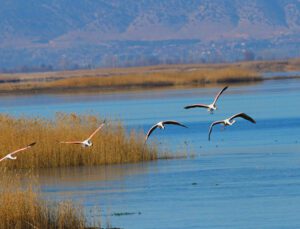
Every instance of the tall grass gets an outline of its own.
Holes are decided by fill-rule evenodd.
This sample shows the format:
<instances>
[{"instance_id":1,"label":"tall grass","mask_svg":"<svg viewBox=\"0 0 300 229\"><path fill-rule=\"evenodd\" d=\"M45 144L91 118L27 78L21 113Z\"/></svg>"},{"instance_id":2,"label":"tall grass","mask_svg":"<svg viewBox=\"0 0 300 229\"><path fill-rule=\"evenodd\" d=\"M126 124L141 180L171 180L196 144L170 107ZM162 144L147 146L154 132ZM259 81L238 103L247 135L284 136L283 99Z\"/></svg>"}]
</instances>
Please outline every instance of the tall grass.
<instances>
[{"instance_id":1,"label":"tall grass","mask_svg":"<svg viewBox=\"0 0 300 229\"><path fill-rule=\"evenodd\" d=\"M161 87L184 86L202 86L207 84L230 83L261 80L261 76L257 73L253 71L236 67L224 67L215 69L210 68L192 69L160 69L156 71L143 71L140 69L128 73L129 71L122 72L114 71L110 74L106 75L102 75L95 70L89 71L81 71L71 74L72 73L61 74L61 76L48 81L28 81L16 83L6 83L0 84L0 92L22 90L20 91L40 90L63 90L67 89L71 90L78 89L85 89L94 88L106 90L124 90L132 88L148 88ZM45 78L45 72L41 77ZM50 74L47 78L51 78Z\"/></svg>"},{"instance_id":2,"label":"tall grass","mask_svg":"<svg viewBox=\"0 0 300 229\"><path fill-rule=\"evenodd\" d=\"M0 167L15 168L31 168L29 169L56 167L95 165L135 162L153 160L158 159L158 153L155 145L144 145L144 134L132 131L128 134L124 127L121 123L113 124L109 123L92 138L93 146L88 148L84 148L78 145L59 144L59 141L76 140L84 140L95 130L102 121L97 117L90 115L82 115L58 113L53 121L41 118L14 118L7 115L0 115L0 147L1 157L14 150L24 146L34 141L38 142L35 146L28 150L17 154L17 160L4 160L0 165Z\"/></svg>"},{"instance_id":3,"label":"tall grass","mask_svg":"<svg viewBox=\"0 0 300 229\"><path fill-rule=\"evenodd\" d=\"M210 70L201 70L186 72L188 71L168 72L160 72L143 74L121 75L117 76L101 77L83 77L69 78L51 82L47 83L47 87L52 88L65 88L69 87L78 88L90 87L111 88L146 87L165 86L200 85L204 85L210 83L238 82L259 80L260 78L256 73L246 70L235 68L224 68L226 69Z\"/></svg>"},{"instance_id":4,"label":"tall grass","mask_svg":"<svg viewBox=\"0 0 300 229\"><path fill-rule=\"evenodd\" d=\"M1 184L0 189L0 229L31 229L35 228L52 229L82 229L86 228L87 222L84 215L82 207L67 201L55 204L51 202L42 199L38 191L33 189L31 184L26 186L22 185L20 177L16 174L8 173L3 169L1 169L1 176L0 180Z\"/></svg>"}]
</instances>

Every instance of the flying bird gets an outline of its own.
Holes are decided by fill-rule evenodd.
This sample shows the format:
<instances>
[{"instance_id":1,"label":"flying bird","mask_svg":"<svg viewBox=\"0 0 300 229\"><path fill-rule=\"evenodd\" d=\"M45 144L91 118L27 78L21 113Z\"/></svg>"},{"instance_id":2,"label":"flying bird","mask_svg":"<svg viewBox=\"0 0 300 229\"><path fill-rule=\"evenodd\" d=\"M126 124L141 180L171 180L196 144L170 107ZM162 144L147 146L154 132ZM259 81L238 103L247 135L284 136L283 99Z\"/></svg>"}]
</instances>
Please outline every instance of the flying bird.
<instances>
[{"instance_id":1,"label":"flying bird","mask_svg":"<svg viewBox=\"0 0 300 229\"><path fill-rule=\"evenodd\" d=\"M165 125L168 124L180 126L186 128L188 127L176 121L170 120L166 121L163 121L159 122L151 127L146 135L145 139L145 143L153 131L157 128L163 129L163 130L165 129Z\"/></svg>"},{"instance_id":2,"label":"flying bird","mask_svg":"<svg viewBox=\"0 0 300 229\"><path fill-rule=\"evenodd\" d=\"M211 104L207 105L208 104L195 104L184 107L185 109L196 108L207 108L208 111L212 114L217 108L216 103L219 98L224 91L229 87L227 86L225 87L220 91L219 92L216 96L214 100Z\"/></svg>"},{"instance_id":3,"label":"flying bird","mask_svg":"<svg viewBox=\"0 0 300 229\"><path fill-rule=\"evenodd\" d=\"M0 159L0 162L6 159L15 160L18 158L16 156L12 156L18 153L19 152L26 150L30 148L36 144L36 142L34 142L30 144L25 147L22 148L14 151L8 154L4 157Z\"/></svg>"},{"instance_id":4,"label":"flying bird","mask_svg":"<svg viewBox=\"0 0 300 229\"><path fill-rule=\"evenodd\" d=\"M81 144L83 148L84 147L91 147L93 144L91 140L94 135L101 129L104 127L105 123L105 120L90 136L86 139L82 141L62 141L59 143L66 144Z\"/></svg>"},{"instance_id":5,"label":"flying bird","mask_svg":"<svg viewBox=\"0 0 300 229\"><path fill-rule=\"evenodd\" d=\"M227 119L213 122L210 127L209 130L209 134L208 139L210 142L210 138L213 127L218 124L222 124L225 126L223 127L228 126L232 126L236 121L235 119L239 117L247 120L253 123L256 123L256 121L252 118L246 114L244 113L239 113L237 114L236 114Z\"/></svg>"}]
</instances>

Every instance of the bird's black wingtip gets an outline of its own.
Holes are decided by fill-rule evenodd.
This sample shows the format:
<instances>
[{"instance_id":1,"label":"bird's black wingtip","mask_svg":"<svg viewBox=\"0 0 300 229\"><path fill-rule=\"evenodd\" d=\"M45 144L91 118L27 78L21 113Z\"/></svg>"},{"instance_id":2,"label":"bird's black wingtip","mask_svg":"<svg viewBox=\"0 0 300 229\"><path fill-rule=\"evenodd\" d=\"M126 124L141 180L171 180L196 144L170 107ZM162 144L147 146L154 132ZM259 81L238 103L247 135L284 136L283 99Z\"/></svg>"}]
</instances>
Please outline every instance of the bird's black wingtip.
<instances>
[{"instance_id":1,"label":"bird's black wingtip","mask_svg":"<svg viewBox=\"0 0 300 229\"><path fill-rule=\"evenodd\" d=\"M211 136L209 135L208 137L208 141L210 141L211 140Z\"/></svg>"},{"instance_id":2,"label":"bird's black wingtip","mask_svg":"<svg viewBox=\"0 0 300 229\"><path fill-rule=\"evenodd\" d=\"M31 147L34 146L36 143L37 142L33 142L27 146Z\"/></svg>"}]
</instances>

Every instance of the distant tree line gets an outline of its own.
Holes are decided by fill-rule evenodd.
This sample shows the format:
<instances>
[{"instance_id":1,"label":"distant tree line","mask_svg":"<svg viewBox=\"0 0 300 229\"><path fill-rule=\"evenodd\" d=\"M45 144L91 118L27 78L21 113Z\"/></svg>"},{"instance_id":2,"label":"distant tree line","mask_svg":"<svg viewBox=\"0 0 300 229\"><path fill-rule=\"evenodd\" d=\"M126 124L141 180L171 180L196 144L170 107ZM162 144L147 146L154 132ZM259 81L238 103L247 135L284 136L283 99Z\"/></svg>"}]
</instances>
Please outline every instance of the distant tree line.
<instances>
[{"instance_id":1,"label":"distant tree line","mask_svg":"<svg viewBox=\"0 0 300 229\"><path fill-rule=\"evenodd\" d=\"M46 72L53 71L54 69L52 65L48 65L42 64L39 66L30 66L24 65L19 67L11 68L12 69L1 68L1 72L4 73L27 73L42 72Z\"/></svg>"},{"instance_id":2,"label":"distant tree line","mask_svg":"<svg viewBox=\"0 0 300 229\"><path fill-rule=\"evenodd\" d=\"M169 56L157 55L104 55L98 63L86 63L84 64L74 63L70 60L62 59L56 64L41 64L38 66L33 66L25 65L13 68L8 69L4 67L0 69L0 73L24 73L47 72L65 70L93 69L97 67L127 67L144 66L164 64L185 64L218 63L227 62L221 55L217 54L212 54L205 58L198 55L198 53L193 54L186 54ZM233 61L251 61L257 59L254 52L249 50L245 50L240 57Z\"/></svg>"},{"instance_id":3,"label":"distant tree line","mask_svg":"<svg viewBox=\"0 0 300 229\"><path fill-rule=\"evenodd\" d=\"M0 72L3 73L27 73L44 72L48 72L62 70L72 70L87 69L91 69L94 67L90 64L83 66L82 66L78 64L73 64L67 65L63 67L59 66L55 67L52 65L40 64L42 65L36 66L31 66L25 65L13 68L8 69L4 67L0 69Z\"/></svg>"}]
</instances>

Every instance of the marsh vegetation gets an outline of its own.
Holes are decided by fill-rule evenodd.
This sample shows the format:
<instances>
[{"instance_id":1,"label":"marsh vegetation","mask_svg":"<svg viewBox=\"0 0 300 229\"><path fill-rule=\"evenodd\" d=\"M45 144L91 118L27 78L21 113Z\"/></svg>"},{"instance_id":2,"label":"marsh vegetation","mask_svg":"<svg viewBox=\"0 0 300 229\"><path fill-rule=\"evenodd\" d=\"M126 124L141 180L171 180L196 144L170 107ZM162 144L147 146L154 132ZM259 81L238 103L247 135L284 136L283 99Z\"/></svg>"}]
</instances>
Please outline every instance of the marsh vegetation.
<instances>
[{"instance_id":1,"label":"marsh vegetation","mask_svg":"<svg viewBox=\"0 0 300 229\"><path fill-rule=\"evenodd\" d=\"M262 80L260 74L254 71L240 67L209 66L207 67L203 66L199 67L188 66L184 67L180 66L172 66L174 68L170 67L117 69L107 70L83 70L71 72L44 73L5 75L0 76L2 82L0 85L0 92L4 93L7 92L60 92L83 91L93 89L99 91L113 91L137 89L163 88L170 87L180 87L184 86L195 87L226 83L237 83L258 81Z\"/></svg>"},{"instance_id":2,"label":"marsh vegetation","mask_svg":"<svg viewBox=\"0 0 300 229\"><path fill-rule=\"evenodd\" d=\"M135 130L127 131L121 122L115 123L111 123L108 121L106 126L97 133L93 138L93 146L84 148L79 145L70 145L60 144L59 141L74 140L83 140L89 136L103 120L93 115L82 115L58 113L54 119L50 120L42 118L28 118L22 117L16 118L6 115L0 115L1 137L0 151L2 156L20 147L22 147L34 141L38 142L34 147L17 155L17 160L12 161L8 160L3 161L0 166L8 168L28 169L49 168L75 166L84 166L125 163L133 163L143 161L156 160L159 156L157 148L154 144L144 144L144 134Z\"/></svg>"},{"instance_id":3,"label":"marsh vegetation","mask_svg":"<svg viewBox=\"0 0 300 229\"><path fill-rule=\"evenodd\" d=\"M44 200L35 183L33 177L27 177L28 179L25 186L21 176L16 171L12 172L2 168L0 182L1 182L0 193L0 229L8 229L12 228L17 229L30 229L34 228L53 229L86 229L89 224L84 214L84 210L81 205L72 203L71 201L64 201L58 203ZM100 216L93 224L94 228L101 228Z\"/></svg>"}]
</instances>

